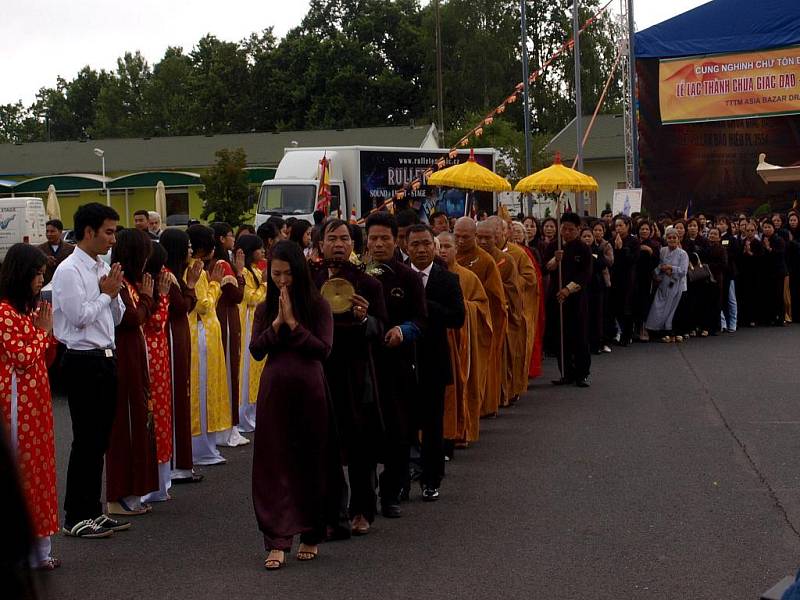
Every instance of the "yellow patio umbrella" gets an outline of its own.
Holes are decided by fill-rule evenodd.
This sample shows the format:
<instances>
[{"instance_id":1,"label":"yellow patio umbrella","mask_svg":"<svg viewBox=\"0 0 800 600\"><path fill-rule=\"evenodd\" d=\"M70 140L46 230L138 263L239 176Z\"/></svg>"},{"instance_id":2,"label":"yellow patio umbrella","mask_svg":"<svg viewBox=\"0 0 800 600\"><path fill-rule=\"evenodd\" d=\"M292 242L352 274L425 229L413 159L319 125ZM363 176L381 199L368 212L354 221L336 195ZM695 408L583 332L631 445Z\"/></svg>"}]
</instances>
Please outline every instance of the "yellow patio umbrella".
<instances>
[{"instance_id":1,"label":"yellow patio umbrella","mask_svg":"<svg viewBox=\"0 0 800 600\"><path fill-rule=\"evenodd\" d=\"M565 166L561 162L561 156L557 154L552 165L520 180L515 187L513 191L524 193L537 192L546 193L598 191L597 181L592 177Z\"/></svg>"},{"instance_id":2,"label":"yellow patio umbrella","mask_svg":"<svg viewBox=\"0 0 800 600\"><path fill-rule=\"evenodd\" d=\"M474 150L471 149L469 159L465 162L437 171L427 178L427 184L435 186L444 186L463 189L492 192L511 191L511 185L507 180L488 169L478 164L475 159Z\"/></svg>"},{"instance_id":3,"label":"yellow patio umbrella","mask_svg":"<svg viewBox=\"0 0 800 600\"><path fill-rule=\"evenodd\" d=\"M50 184L48 187L47 191L46 212L49 219L61 219L61 215L60 206L54 185Z\"/></svg>"},{"instance_id":4,"label":"yellow patio umbrella","mask_svg":"<svg viewBox=\"0 0 800 600\"><path fill-rule=\"evenodd\" d=\"M159 180L157 183L155 194L155 211L159 213L163 223L166 223L167 212L165 187L163 181Z\"/></svg>"}]
</instances>

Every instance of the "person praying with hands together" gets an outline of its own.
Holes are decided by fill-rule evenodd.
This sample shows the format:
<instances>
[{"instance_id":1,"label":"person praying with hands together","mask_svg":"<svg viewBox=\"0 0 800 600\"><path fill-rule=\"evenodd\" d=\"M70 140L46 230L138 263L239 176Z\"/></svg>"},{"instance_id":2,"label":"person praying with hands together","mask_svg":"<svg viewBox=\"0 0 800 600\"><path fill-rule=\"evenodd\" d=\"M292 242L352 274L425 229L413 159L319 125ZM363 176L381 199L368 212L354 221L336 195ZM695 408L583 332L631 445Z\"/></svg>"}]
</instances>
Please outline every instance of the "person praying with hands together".
<instances>
[{"instance_id":1,"label":"person praying with hands together","mask_svg":"<svg viewBox=\"0 0 800 600\"><path fill-rule=\"evenodd\" d=\"M326 517L338 498L342 484L338 450L335 445L335 429L323 363L329 356L333 342L333 318L330 306L315 287L303 252L295 242L281 241L274 247L268 269L266 300L256 309L249 351L257 361L267 359L261 379L258 397L252 473L253 499L256 517L268 553L264 565L267 570L279 569L285 562L285 553L291 549L294 536L300 534L300 543L296 558L302 562L317 558L319 544L325 539Z\"/></svg>"},{"instance_id":2,"label":"person praying with hands together","mask_svg":"<svg viewBox=\"0 0 800 600\"><path fill-rule=\"evenodd\" d=\"M141 497L159 490L159 482L154 423L152 389L148 366L147 349L143 329L154 310L154 278L144 270L152 250L152 242L145 232L134 228L119 232L112 254L112 261L119 264L125 273L120 296L124 306L123 315L115 330L118 366L117 411L112 429L110 445L107 453L106 490L109 514L128 516L142 515L151 511L149 504L141 503Z\"/></svg>"},{"instance_id":3,"label":"person praying with hands together","mask_svg":"<svg viewBox=\"0 0 800 600\"><path fill-rule=\"evenodd\" d=\"M47 364L55 355L55 341L52 337L52 313L49 303L38 301L46 270L46 257L36 248L28 244L19 243L12 246L7 253L0 272L0 320L3 324L3 335L0 341L0 414L9 436L10 447L15 460L35 540L30 561L32 567L41 570L51 570L60 566L60 561L51 555L51 536L57 532L59 519L57 494L53 414ZM6 496L10 490L4 489Z\"/></svg>"},{"instance_id":4,"label":"person praying with hands together","mask_svg":"<svg viewBox=\"0 0 800 600\"><path fill-rule=\"evenodd\" d=\"M80 206L74 216L74 225L77 247L57 268L52 280L54 333L56 338L66 345L63 365L73 437L67 473L64 526L64 534L86 539L107 537L118 531L129 528L131 524L104 516L100 499L104 460L116 411L117 395L117 367L114 329L121 321L126 307L118 294L123 284L122 265L114 264L110 267L100 259L116 243L116 227L120 216L111 208L97 202Z\"/></svg>"}]
</instances>

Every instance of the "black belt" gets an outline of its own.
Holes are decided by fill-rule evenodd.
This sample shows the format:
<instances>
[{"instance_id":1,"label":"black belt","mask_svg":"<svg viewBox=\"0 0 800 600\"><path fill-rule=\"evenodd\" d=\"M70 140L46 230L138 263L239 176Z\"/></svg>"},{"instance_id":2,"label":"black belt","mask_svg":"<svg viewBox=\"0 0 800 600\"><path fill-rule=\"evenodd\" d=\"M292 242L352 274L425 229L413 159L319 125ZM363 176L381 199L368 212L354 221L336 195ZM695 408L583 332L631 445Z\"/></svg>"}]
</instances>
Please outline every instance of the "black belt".
<instances>
[{"instance_id":1,"label":"black belt","mask_svg":"<svg viewBox=\"0 0 800 600\"><path fill-rule=\"evenodd\" d=\"M98 358L116 358L116 352L112 349L98 349L82 350L66 349L65 354L73 356L80 356Z\"/></svg>"}]
</instances>

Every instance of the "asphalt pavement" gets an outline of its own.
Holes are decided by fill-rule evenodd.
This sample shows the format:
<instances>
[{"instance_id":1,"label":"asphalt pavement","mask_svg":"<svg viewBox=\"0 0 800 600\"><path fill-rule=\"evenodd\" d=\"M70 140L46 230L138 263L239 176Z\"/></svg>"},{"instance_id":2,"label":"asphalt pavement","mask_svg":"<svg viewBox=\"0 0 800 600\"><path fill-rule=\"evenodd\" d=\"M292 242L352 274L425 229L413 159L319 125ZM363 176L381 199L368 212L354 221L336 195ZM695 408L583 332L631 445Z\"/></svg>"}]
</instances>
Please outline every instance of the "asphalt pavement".
<instances>
[{"instance_id":1,"label":"asphalt pavement","mask_svg":"<svg viewBox=\"0 0 800 600\"><path fill-rule=\"evenodd\" d=\"M199 485L173 487L173 500L156 506L152 514L134 519L134 528L105 540L78 540L56 535L52 547L64 566L41 577L44 599L220 598L341 599L349 598L480 599L488 598L577 599L752 599L800 566L800 400L798 390L800 326L749 330L678 345L634 345L594 359L591 389L555 388L548 383L557 374L552 360L516 406L502 411L498 419L482 421L481 440L449 462L440 502L422 503L416 488L401 520L376 519L372 533L361 539L323 544L318 560L304 564L290 558L286 567L276 573L263 570L264 552L252 509L250 485L251 446L223 450L227 465L201 469L207 479ZM62 499L70 434L66 402L59 398L55 401L60 495Z\"/></svg>"}]
</instances>

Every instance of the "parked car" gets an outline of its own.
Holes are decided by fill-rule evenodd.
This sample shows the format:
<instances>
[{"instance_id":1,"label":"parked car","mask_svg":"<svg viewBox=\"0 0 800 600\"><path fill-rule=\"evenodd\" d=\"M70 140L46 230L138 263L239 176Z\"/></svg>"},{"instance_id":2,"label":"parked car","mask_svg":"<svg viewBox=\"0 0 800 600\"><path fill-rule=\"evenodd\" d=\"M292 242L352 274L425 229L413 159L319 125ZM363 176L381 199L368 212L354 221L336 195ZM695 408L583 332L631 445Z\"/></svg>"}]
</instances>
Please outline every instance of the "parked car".
<instances>
[{"instance_id":1,"label":"parked car","mask_svg":"<svg viewBox=\"0 0 800 600\"><path fill-rule=\"evenodd\" d=\"M180 227L184 228L188 226L191 217L187 214L175 214L167 216L166 221L166 227Z\"/></svg>"}]
</instances>

